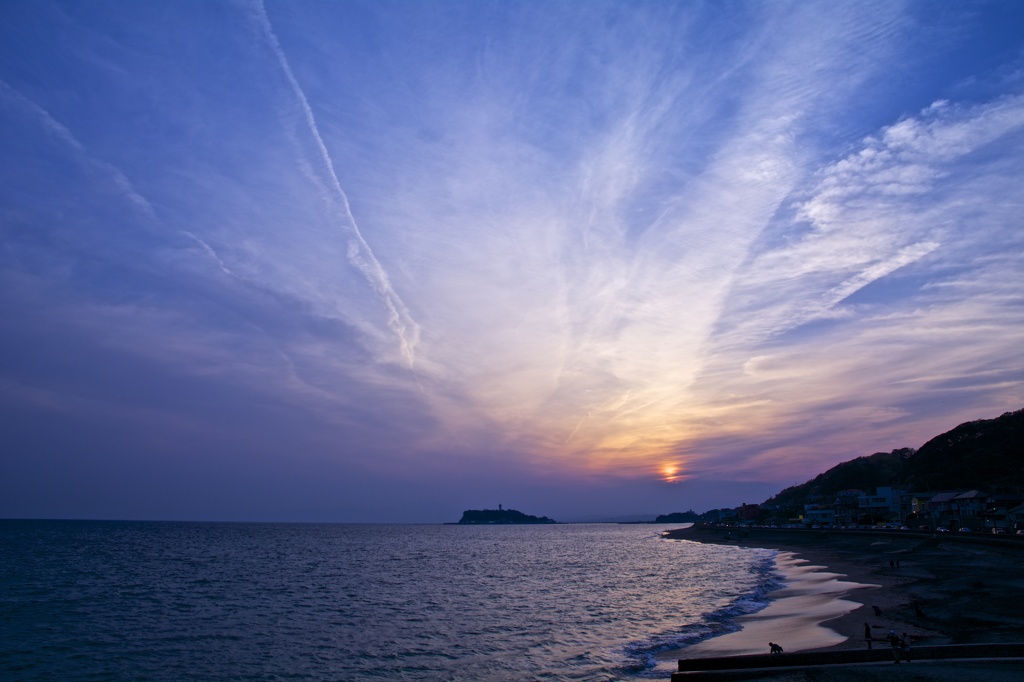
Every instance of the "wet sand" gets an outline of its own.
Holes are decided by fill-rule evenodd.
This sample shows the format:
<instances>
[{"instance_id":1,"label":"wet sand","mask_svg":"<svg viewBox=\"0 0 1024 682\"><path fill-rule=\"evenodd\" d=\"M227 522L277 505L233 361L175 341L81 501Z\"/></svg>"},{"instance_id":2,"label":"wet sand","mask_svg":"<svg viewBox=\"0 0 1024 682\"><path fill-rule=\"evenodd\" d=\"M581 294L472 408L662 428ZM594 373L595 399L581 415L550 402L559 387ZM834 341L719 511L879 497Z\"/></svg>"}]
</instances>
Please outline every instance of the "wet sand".
<instances>
[{"instance_id":1,"label":"wet sand","mask_svg":"<svg viewBox=\"0 0 1024 682\"><path fill-rule=\"evenodd\" d=\"M687 540L783 550L777 562L788 586L769 595L772 603L760 612L740 619L743 630L658 656L662 661L687 657L768 653L768 641L779 643L787 652L868 648L863 633L867 623L873 637L872 647L889 647L884 638L890 629L907 634L915 645L1024 641L1024 542L993 545L946 536L891 533L881 534L834 531L796 531L752 530L739 539L718 529L694 528L679 532L675 537Z\"/></svg>"},{"instance_id":2,"label":"wet sand","mask_svg":"<svg viewBox=\"0 0 1024 682\"><path fill-rule=\"evenodd\" d=\"M877 586L863 585L845 580L841 574L828 571L822 566L812 564L789 552L782 552L776 560L777 569L784 577L786 586L769 594L770 604L759 612L737 618L742 630L704 641L685 649L686 657L725 656L766 653L770 642L780 643L786 651L801 651L836 646L843 643L847 638L820 624L835 619L861 607L860 603L843 598L854 591Z\"/></svg>"}]
</instances>

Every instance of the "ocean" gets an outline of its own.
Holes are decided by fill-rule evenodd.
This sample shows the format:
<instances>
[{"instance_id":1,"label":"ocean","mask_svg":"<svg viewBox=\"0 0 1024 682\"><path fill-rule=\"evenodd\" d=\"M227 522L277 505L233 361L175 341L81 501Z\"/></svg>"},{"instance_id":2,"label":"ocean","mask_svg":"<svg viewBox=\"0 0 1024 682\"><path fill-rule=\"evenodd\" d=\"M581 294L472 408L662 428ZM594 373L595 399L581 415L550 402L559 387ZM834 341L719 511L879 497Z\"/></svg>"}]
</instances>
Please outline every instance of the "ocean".
<instances>
[{"instance_id":1,"label":"ocean","mask_svg":"<svg viewBox=\"0 0 1024 682\"><path fill-rule=\"evenodd\" d=\"M656 654L736 630L735 617L764 608L766 593L779 585L772 551L664 540L658 525L572 524L525 526L379 525L53 521L0 521L0 680L438 680L667 680L673 668Z\"/></svg>"}]
</instances>

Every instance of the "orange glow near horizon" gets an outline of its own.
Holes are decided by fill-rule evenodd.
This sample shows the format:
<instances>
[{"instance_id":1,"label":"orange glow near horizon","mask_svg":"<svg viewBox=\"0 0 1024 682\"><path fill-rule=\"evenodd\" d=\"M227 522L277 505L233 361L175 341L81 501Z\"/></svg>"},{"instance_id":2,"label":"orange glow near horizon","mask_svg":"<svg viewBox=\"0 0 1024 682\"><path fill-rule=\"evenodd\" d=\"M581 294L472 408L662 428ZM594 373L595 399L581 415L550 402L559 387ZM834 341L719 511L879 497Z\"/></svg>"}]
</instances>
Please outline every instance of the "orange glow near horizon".
<instances>
[{"instance_id":1,"label":"orange glow near horizon","mask_svg":"<svg viewBox=\"0 0 1024 682\"><path fill-rule=\"evenodd\" d=\"M676 483L684 478L679 474L679 467L674 464L665 464L661 470L662 480L668 483Z\"/></svg>"}]
</instances>

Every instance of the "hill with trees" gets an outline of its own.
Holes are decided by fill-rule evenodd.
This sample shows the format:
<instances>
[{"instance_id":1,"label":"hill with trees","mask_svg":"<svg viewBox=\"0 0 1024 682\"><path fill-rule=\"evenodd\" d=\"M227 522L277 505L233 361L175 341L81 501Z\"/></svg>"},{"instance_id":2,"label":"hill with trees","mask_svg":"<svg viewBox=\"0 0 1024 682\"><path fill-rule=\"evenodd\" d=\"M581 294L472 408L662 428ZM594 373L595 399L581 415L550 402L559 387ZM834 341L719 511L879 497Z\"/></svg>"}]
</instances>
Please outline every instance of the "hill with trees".
<instances>
[{"instance_id":1,"label":"hill with trees","mask_svg":"<svg viewBox=\"0 0 1024 682\"><path fill-rule=\"evenodd\" d=\"M996 419L967 422L927 442L906 462L900 482L906 489L949 489L960 488L985 489L994 492L1004 489L1016 489L1024 484L1024 410L1006 413Z\"/></svg>"},{"instance_id":2,"label":"hill with trees","mask_svg":"<svg viewBox=\"0 0 1024 682\"><path fill-rule=\"evenodd\" d=\"M693 523L700 520L700 515L692 510L688 510L687 512L676 512L665 515L660 515L656 517L655 523Z\"/></svg>"},{"instance_id":3,"label":"hill with trees","mask_svg":"<svg viewBox=\"0 0 1024 682\"><path fill-rule=\"evenodd\" d=\"M806 504L834 498L841 491L853 489L868 491L887 486L907 490L932 490L977 489L995 493L1019 490L1024 484L1024 408L992 419L967 422L930 440L919 449L903 448L887 453L876 453L839 464L805 483L785 489L765 502L766 505L793 505Z\"/></svg>"}]
</instances>

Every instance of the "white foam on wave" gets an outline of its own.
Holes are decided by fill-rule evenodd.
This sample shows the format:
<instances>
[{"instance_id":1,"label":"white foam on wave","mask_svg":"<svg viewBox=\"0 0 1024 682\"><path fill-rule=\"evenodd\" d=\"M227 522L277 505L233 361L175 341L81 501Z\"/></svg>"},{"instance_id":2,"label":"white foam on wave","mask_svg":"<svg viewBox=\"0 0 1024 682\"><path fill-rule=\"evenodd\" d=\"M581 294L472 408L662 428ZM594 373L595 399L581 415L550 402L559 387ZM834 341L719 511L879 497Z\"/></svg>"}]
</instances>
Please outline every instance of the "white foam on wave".
<instances>
[{"instance_id":1,"label":"white foam on wave","mask_svg":"<svg viewBox=\"0 0 1024 682\"><path fill-rule=\"evenodd\" d=\"M764 609L736 618L738 629L724 636L703 641L687 650L687 655L702 656L722 656L767 653L769 641L781 644L786 651L801 651L832 646L846 641L846 637L821 624L859 608L862 604L841 598L851 591L875 586L841 580L845 575L822 570L826 567L812 565L788 552L779 552L776 565L784 580L783 586L768 595L769 602Z\"/></svg>"},{"instance_id":2,"label":"white foam on wave","mask_svg":"<svg viewBox=\"0 0 1024 682\"><path fill-rule=\"evenodd\" d=\"M785 587L784 576L777 568L777 552L773 550L753 550L763 554L752 568L757 580L752 589L740 595L727 606L702 615L700 620L684 624L677 628L628 645L623 652L626 658L634 663L628 667L633 675L646 671L652 677L663 678L664 672L658 669L658 654L691 647L705 641L741 631L742 627L741 618L760 612L771 605L770 595Z\"/></svg>"}]
</instances>

